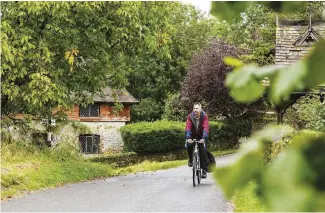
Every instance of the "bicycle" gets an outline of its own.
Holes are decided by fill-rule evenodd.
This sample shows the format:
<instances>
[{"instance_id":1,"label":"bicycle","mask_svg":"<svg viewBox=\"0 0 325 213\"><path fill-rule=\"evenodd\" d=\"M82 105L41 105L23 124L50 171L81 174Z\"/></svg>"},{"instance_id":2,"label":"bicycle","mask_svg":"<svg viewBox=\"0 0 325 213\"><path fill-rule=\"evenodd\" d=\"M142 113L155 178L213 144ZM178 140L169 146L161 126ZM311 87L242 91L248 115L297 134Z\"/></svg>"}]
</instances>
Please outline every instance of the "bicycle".
<instances>
[{"instance_id":1,"label":"bicycle","mask_svg":"<svg viewBox=\"0 0 325 213\"><path fill-rule=\"evenodd\" d=\"M202 175L202 169L200 167L200 157L199 152L198 141L194 139L193 141L194 145L193 154L193 185L194 187L200 184Z\"/></svg>"}]
</instances>

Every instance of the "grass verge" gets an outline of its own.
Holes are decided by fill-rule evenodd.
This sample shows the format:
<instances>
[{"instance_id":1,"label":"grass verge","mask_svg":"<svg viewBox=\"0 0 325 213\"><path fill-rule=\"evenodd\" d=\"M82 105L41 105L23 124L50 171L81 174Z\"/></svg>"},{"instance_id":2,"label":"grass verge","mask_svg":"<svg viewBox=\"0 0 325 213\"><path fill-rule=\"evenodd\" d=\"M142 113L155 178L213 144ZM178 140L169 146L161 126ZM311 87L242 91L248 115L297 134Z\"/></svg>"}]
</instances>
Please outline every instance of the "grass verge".
<instances>
[{"instance_id":1,"label":"grass verge","mask_svg":"<svg viewBox=\"0 0 325 213\"><path fill-rule=\"evenodd\" d=\"M232 199L233 202L235 206L234 212L267 212L267 209L264 203L259 199L255 193L257 186L258 185L254 182L250 182L246 187L236 191L235 195Z\"/></svg>"},{"instance_id":2,"label":"grass verge","mask_svg":"<svg viewBox=\"0 0 325 213\"><path fill-rule=\"evenodd\" d=\"M150 161L147 160L138 164L126 167L118 168L107 164L91 162L81 156L74 150L70 147L63 147L40 150L30 145L23 143L19 144L2 145L1 150L1 200L25 194L36 190L61 186L68 183L72 183L99 178L111 177L118 175L125 175L131 173L161 170L186 165L187 160L181 160L160 162ZM214 156L218 156L235 152L235 150L221 151L213 152Z\"/></svg>"}]
</instances>

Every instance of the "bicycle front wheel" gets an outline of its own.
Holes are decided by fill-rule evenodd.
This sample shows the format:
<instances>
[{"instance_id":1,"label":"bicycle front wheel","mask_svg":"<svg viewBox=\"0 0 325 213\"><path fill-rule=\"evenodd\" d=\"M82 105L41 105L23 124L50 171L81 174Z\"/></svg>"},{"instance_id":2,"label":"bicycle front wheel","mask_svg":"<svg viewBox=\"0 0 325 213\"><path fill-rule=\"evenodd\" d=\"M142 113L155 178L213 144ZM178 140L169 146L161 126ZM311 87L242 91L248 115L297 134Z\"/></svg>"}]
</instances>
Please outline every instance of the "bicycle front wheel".
<instances>
[{"instance_id":1,"label":"bicycle front wheel","mask_svg":"<svg viewBox=\"0 0 325 213\"><path fill-rule=\"evenodd\" d=\"M198 163L197 161L197 170L196 174L197 176L198 184L200 184L201 180L201 176L202 174L200 166L200 159L198 155L197 159Z\"/></svg>"},{"instance_id":2,"label":"bicycle front wheel","mask_svg":"<svg viewBox=\"0 0 325 213\"><path fill-rule=\"evenodd\" d=\"M200 182L199 178L198 173L200 169L199 158L198 153L194 153L193 158L193 185L194 187L198 185Z\"/></svg>"}]
</instances>

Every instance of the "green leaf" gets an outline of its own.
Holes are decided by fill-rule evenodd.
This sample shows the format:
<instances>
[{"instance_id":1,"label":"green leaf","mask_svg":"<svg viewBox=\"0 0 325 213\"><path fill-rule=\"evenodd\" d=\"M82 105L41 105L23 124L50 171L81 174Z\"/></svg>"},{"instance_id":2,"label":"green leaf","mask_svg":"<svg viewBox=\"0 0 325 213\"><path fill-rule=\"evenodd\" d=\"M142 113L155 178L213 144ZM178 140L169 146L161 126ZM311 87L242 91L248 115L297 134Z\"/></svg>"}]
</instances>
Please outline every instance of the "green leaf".
<instances>
[{"instance_id":1,"label":"green leaf","mask_svg":"<svg viewBox=\"0 0 325 213\"><path fill-rule=\"evenodd\" d=\"M235 58L231 57L224 57L224 63L229 66L238 67L244 66L243 65L243 63L239 60Z\"/></svg>"},{"instance_id":2,"label":"green leaf","mask_svg":"<svg viewBox=\"0 0 325 213\"><path fill-rule=\"evenodd\" d=\"M233 71L234 72L229 73L226 80L226 85L231 88L230 89L230 95L236 100L242 102L251 102L259 98L264 94L265 88L259 80L255 78L253 78L253 75L254 71L258 68L254 65L249 65Z\"/></svg>"},{"instance_id":3,"label":"green leaf","mask_svg":"<svg viewBox=\"0 0 325 213\"><path fill-rule=\"evenodd\" d=\"M323 40L317 44L315 48L307 59L306 64L308 72L308 74L305 80L307 89L308 88L314 88L314 87L319 85L325 83L325 41Z\"/></svg>"},{"instance_id":4,"label":"green leaf","mask_svg":"<svg viewBox=\"0 0 325 213\"><path fill-rule=\"evenodd\" d=\"M211 7L211 14L221 20L225 20L230 21L240 14L242 12L248 7L252 4L252 2L246 1L236 1L238 2L230 1L229 2L223 1L213 1Z\"/></svg>"},{"instance_id":5,"label":"green leaf","mask_svg":"<svg viewBox=\"0 0 325 213\"><path fill-rule=\"evenodd\" d=\"M310 211L310 212L314 210L313 206L315 202L314 195L315 197L314 191L311 187L303 183L311 182L314 178L314 174L306 162L306 159L303 158L299 152L296 152L290 149L285 151L279 155L275 161L265 173L262 180L263 189L263 193L265 193L266 200L269 207L271 211L294 211L298 212L303 211Z\"/></svg>"},{"instance_id":6,"label":"green leaf","mask_svg":"<svg viewBox=\"0 0 325 213\"><path fill-rule=\"evenodd\" d=\"M282 65L270 65L268 66L260 67L255 73L254 71L254 76L255 76L259 79L264 79L262 78L267 77L271 78L276 75L276 74L278 71L279 70L284 66Z\"/></svg>"},{"instance_id":7,"label":"green leaf","mask_svg":"<svg viewBox=\"0 0 325 213\"><path fill-rule=\"evenodd\" d=\"M218 183L220 184L227 198L229 199L233 196L236 189L243 187L250 181L255 178L258 177L263 167L262 156L262 147L263 149L262 143L256 140L251 140L243 145L239 153L239 155L235 162L231 163L230 165L222 166L217 166L217 167L213 174Z\"/></svg>"},{"instance_id":8,"label":"green leaf","mask_svg":"<svg viewBox=\"0 0 325 213\"><path fill-rule=\"evenodd\" d=\"M295 1L297 2L289 1L261 1L257 2L245 1L213 1L212 4L210 13L214 16L221 20L225 20L230 21L235 18L240 16L240 14L246 10L250 5L255 4L260 4L264 6L277 12L293 12L297 11L303 7L304 2Z\"/></svg>"},{"instance_id":9,"label":"green leaf","mask_svg":"<svg viewBox=\"0 0 325 213\"><path fill-rule=\"evenodd\" d=\"M288 98L291 92L302 90L304 87L303 82L306 72L306 70L305 63L301 61L287 68L283 68L279 70L276 76L273 80L274 80L271 84L270 98L276 103L280 103L281 102L284 97L284 99Z\"/></svg>"}]
</instances>

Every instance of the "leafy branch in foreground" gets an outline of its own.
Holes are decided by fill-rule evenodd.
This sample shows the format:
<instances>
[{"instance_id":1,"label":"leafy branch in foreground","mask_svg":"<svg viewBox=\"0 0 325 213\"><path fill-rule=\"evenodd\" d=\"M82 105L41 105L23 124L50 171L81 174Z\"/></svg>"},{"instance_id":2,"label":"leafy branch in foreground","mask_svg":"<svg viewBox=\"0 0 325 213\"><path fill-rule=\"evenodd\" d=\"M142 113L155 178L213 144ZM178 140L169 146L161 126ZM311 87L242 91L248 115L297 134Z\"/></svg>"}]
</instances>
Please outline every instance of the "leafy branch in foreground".
<instances>
[{"instance_id":1,"label":"leafy branch in foreground","mask_svg":"<svg viewBox=\"0 0 325 213\"><path fill-rule=\"evenodd\" d=\"M325 62L324 58L325 46L325 41L321 41L309 56L295 64L289 66L269 65L271 66L259 67L252 64L243 66L235 60L224 60L229 65L236 66L235 71L229 74L226 80L226 85L229 87L231 96L236 100L240 102L251 102L261 97L267 91L270 100L276 103L279 103L289 97L290 93L305 90L310 90L325 82ZM261 84L261 81L267 77L270 82L269 89Z\"/></svg>"},{"instance_id":2,"label":"leafy branch in foreground","mask_svg":"<svg viewBox=\"0 0 325 213\"><path fill-rule=\"evenodd\" d=\"M282 151L277 157L267 164L264 163L265 157L265 153L268 143L273 143L281 139L284 133L291 131L288 127L276 126L278 127L269 127L258 133L242 146L239 152L239 158L233 163L229 165L217 168L214 173L215 178L219 182L228 198L234 195L235 189L244 187L251 181L256 181L258 185L257 193L261 199L266 205L269 211L325 211L325 172L324 168L325 162L325 134L321 133L314 135L300 135L292 139L291 145ZM251 64L247 65L243 65L234 58L226 58L225 63L237 67L234 71L227 76L226 83L230 91L230 95L239 102L250 103L261 98L265 92L268 96L269 100L277 104L287 100L291 92L302 91L306 91L314 89L325 82L325 41L323 40L318 43L310 54L305 58L292 65L286 66L280 66L274 65L261 67ZM225 17L231 16L244 8L243 3L237 2L231 3L223 3L225 7L233 9L232 14L227 14ZM228 10L221 11L212 8L213 12L222 18ZM270 84L267 88L260 82L265 79L269 80ZM279 10L287 10L288 8L281 7L289 4L283 3L275 3L281 5ZM214 6L221 3L218 2L213 4ZM298 3L292 6L297 6Z\"/></svg>"}]
</instances>

